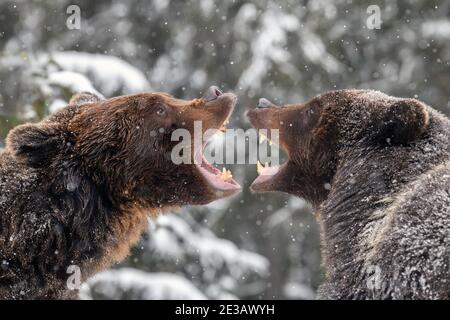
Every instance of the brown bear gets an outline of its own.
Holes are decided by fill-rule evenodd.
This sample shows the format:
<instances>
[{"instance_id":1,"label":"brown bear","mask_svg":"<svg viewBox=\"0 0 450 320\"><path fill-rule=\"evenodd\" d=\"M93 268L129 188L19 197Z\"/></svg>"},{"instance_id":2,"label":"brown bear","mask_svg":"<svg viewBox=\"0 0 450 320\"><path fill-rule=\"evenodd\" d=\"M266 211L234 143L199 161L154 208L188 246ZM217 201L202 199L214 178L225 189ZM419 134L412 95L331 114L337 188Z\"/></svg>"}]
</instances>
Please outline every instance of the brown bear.
<instances>
[{"instance_id":1,"label":"brown bear","mask_svg":"<svg viewBox=\"0 0 450 320\"><path fill-rule=\"evenodd\" d=\"M368 90L339 90L320 95L307 102L279 107L264 98L259 101L259 107L248 112L248 117L255 128L278 129L280 145L287 153L289 161L277 167L260 168L260 176L251 184L254 191L280 191L302 197L311 203L321 228L325 281L318 291L318 298L331 299L450 299L450 121L434 109L417 100L392 97L379 92Z\"/></svg>"},{"instance_id":2,"label":"brown bear","mask_svg":"<svg viewBox=\"0 0 450 320\"><path fill-rule=\"evenodd\" d=\"M155 214L165 209L190 204L205 204L239 191L238 183L228 177L224 182L220 172L200 156L201 160L190 163L175 164L171 157L171 151L176 143L170 136L177 129L194 130L194 121L201 121L203 130L222 129L236 103L235 94L221 92L217 87L210 87L203 97L189 101L176 99L165 93L147 93L124 96L103 100L92 94L84 93L73 97L68 106L40 123L19 125L9 133L5 150L0 156L0 298L7 299L41 298L45 299L74 297L77 292L68 290L67 281L73 266L80 268L82 280L124 258L147 224L148 214ZM192 157L202 155L203 144L195 148Z\"/></svg>"}]
</instances>

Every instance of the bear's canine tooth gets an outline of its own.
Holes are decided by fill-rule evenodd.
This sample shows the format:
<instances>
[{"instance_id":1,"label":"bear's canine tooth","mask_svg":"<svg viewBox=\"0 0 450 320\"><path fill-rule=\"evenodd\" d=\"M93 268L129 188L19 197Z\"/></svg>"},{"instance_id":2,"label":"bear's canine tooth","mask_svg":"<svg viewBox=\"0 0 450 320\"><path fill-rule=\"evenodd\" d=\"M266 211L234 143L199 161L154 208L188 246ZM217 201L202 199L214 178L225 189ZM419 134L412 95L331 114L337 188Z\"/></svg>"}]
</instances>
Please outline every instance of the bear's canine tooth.
<instances>
[{"instance_id":1,"label":"bear's canine tooth","mask_svg":"<svg viewBox=\"0 0 450 320\"><path fill-rule=\"evenodd\" d=\"M268 140L266 136L264 134L260 133L259 134L259 139L260 137L259 142L259 144L261 144L266 140Z\"/></svg>"},{"instance_id":2,"label":"bear's canine tooth","mask_svg":"<svg viewBox=\"0 0 450 320\"><path fill-rule=\"evenodd\" d=\"M222 170L222 171L219 175L220 178L224 181L230 181L232 179L232 175L230 170L227 170L224 166Z\"/></svg>"},{"instance_id":3,"label":"bear's canine tooth","mask_svg":"<svg viewBox=\"0 0 450 320\"><path fill-rule=\"evenodd\" d=\"M261 144L265 141L267 140L267 141L270 146L272 145L272 141L264 134L263 133L259 133L259 138L260 136L259 143L260 144Z\"/></svg>"},{"instance_id":4,"label":"bear's canine tooth","mask_svg":"<svg viewBox=\"0 0 450 320\"><path fill-rule=\"evenodd\" d=\"M267 161L263 166L258 160L257 162L257 172L260 176L264 171L264 170L270 168L270 165Z\"/></svg>"},{"instance_id":5,"label":"bear's canine tooth","mask_svg":"<svg viewBox=\"0 0 450 320\"><path fill-rule=\"evenodd\" d=\"M258 160L257 163L257 172L260 176L261 175L264 169L264 167Z\"/></svg>"}]
</instances>

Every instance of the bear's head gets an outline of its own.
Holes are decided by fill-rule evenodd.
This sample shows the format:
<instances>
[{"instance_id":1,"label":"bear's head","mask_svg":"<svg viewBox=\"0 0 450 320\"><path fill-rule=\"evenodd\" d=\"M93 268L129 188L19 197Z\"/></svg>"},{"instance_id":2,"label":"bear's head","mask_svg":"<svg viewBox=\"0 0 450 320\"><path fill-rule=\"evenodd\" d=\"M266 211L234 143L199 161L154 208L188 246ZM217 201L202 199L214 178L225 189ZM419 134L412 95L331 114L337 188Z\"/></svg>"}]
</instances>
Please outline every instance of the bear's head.
<instances>
[{"instance_id":1,"label":"bear's head","mask_svg":"<svg viewBox=\"0 0 450 320\"><path fill-rule=\"evenodd\" d=\"M7 139L7 149L19 161L38 170L44 171L49 180L60 181L70 181L69 189L77 189L79 180L90 179L97 189L120 203L129 202L145 207L159 208L192 204L205 204L217 199L233 194L240 189L239 183L228 177L224 178L220 171L209 164L202 155L203 141L194 146L194 122L201 122L202 134L208 129L223 129L224 124L228 119L236 103L236 96L230 93L223 93L216 87L210 87L203 97L189 101L177 99L165 93L146 93L117 97L105 100L86 92L73 97L68 106L40 123L21 125L12 130ZM173 141L172 134L178 129L190 133L185 152L189 151L191 162L175 163L172 158L172 149L181 141Z\"/></svg>"},{"instance_id":2,"label":"bear's head","mask_svg":"<svg viewBox=\"0 0 450 320\"><path fill-rule=\"evenodd\" d=\"M369 151L375 148L399 148L407 146L423 135L427 128L429 121L427 107L422 103L414 99L405 99L388 96L379 92L368 90L337 90L320 95L305 103L278 106L263 98L259 100L258 107L249 111L248 116L251 123L256 129L268 129L268 139L270 139L270 129L278 129L280 146L288 154L288 161L279 166L261 168L257 179L252 183L252 189L259 192L274 191L281 191L302 197L317 206L327 197L335 174L340 162L347 152L357 146L361 150Z\"/></svg>"}]
</instances>

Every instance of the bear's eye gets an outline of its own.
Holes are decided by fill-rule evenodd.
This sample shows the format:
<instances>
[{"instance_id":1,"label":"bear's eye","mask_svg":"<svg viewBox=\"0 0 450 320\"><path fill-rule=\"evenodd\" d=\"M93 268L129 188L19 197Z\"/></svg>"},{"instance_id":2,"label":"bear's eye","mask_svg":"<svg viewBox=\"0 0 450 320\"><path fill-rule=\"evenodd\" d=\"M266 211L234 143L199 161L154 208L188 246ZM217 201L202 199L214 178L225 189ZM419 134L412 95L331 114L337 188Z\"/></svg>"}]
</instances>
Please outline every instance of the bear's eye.
<instances>
[{"instance_id":1,"label":"bear's eye","mask_svg":"<svg viewBox=\"0 0 450 320\"><path fill-rule=\"evenodd\" d=\"M165 106L161 105L158 105L156 109L156 114L159 116L164 116L166 114L166 110Z\"/></svg>"}]
</instances>

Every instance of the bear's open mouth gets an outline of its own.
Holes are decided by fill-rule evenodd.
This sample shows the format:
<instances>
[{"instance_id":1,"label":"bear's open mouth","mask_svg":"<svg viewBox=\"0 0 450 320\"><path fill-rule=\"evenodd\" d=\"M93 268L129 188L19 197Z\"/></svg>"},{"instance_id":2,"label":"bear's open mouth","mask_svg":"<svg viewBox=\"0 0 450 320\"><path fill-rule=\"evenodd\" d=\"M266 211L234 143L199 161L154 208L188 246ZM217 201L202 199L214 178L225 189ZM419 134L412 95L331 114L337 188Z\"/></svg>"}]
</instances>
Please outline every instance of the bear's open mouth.
<instances>
[{"instance_id":1,"label":"bear's open mouth","mask_svg":"<svg viewBox=\"0 0 450 320\"><path fill-rule=\"evenodd\" d=\"M240 185L235 181L232 177L231 171L224 167L222 171L215 167L210 163L207 160L203 154L203 151L206 145L206 141L202 146L195 151L195 165L198 170L201 174L207 181L211 187L217 191L222 192L229 194L233 193L241 189Z\"/></svg>"},{"instance_id":2,"label":"bear's open mouth","mask_svg":"<svg viewBox=\"0 0 450 320\"><path fill-rule=\"evenodd\" d=\"M260 189L258 186L263 185L270 183L286 164L286 163L279 165L272 165L268 163L262 164L258 160L256 167L258 175L256 179L252 182L251 188L256 191ZM270 145L274 143L266 136L260 133L259 134L259 139L260 143L261 143L267 140Z\"/></svg>"},{"instance_id":3,"label":"bear's open mouth","mask_svg":"<svg viewBox=\"0 0 450 320\"><path fill-rule=\"evenodd\" d=\"M274 181L284 170L286 168L289 161L289 153L285 145L281 139L283 138L280 134L278 137L277 142L271 142L271 129L281 129L279 125L281 122L279 119L279 113L281 107L276 106L266 99L259 99L258 108L250 110L247 114L253 127L259 131L259 143L266 141L270 145L276 143L288 155L288 161L282 164L278 165L265 163L264 165L258 161L256 166L258 175L251 185L251 189L255 191L271 191L274 187ZM261 133L261 129L267 130L267 136Z\"/></svg>"},{"instance_id":4,"label":"bear's open mouth","mask_svg":"<svg viewBox=\"0 0 450 320\"><path fill-rule=\"evenodd\" d=\"M212 188L222 196L227 196L233 194L242 188L232 177L231 171L225 168L220 170L209 163L203 154L207 141L206 141L194 150L194 162L196 167L199 172L205 179L210 186ZM216 129L216 134L225 133L229 119L236 103L236 99L234 95L228 94L223 94L218 88L213 86L209 89L204 98L206 99L207 103L214 103L222 99L225 101L229 101L227 104L227 112L224 116L223 123L215 128L208 128L211 129ZM206 140L213 137L211 136L203 138Z\"/></svg>"}]
</instances>

